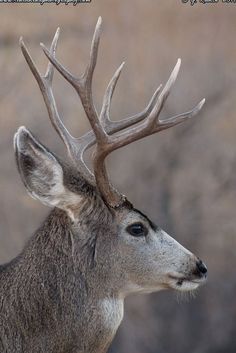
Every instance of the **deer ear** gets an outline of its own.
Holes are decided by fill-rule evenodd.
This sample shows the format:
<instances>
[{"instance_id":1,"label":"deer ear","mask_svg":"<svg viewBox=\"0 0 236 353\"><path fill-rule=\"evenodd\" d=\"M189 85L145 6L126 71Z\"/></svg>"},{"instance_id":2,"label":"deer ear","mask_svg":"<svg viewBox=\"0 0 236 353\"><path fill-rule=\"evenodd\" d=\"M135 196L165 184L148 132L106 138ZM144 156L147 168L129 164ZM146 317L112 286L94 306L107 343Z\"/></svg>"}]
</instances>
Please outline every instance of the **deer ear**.
<instances>
[{"instance_id":1,"label":"deer ear","mask_svg":"<svg viewBox=\"0 0 236 353\"><path fill-rule=\"evenodd\" d=\"M81 196L66 189L63 183L63 171L62 167L54 155L34 138L32 134L24 127L20 127L14 137L14 144L17 164L20 175L25 186L32 197L37 199L48 206L57 207L67 210L67 206L81 202Z\"/></svg>"}]
</instances>

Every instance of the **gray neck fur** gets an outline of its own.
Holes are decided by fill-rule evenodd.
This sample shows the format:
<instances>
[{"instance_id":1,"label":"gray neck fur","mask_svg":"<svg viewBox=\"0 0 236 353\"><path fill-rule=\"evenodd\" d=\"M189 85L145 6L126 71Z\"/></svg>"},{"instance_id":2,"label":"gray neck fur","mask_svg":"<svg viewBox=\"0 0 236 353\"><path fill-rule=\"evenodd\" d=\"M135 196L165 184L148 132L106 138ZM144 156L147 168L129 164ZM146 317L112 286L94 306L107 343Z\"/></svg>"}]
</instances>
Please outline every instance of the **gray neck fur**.
<instances>
[{"instance_id":1,"label":"gray neck fur","mask_svg":"<svg viewBox=\"0 0 236 353\"><path fill-rule=\"evenodd\" d=\"M123 302L110 287L106 288L106 274L103 269L103 278L99 275L100 269L96 257L97 228L93 234L94 227L97 222L96 217L111 218L111 214L104 206L100 208L85 204L83 211L91 232L79 238L74 236L73 231L74 225L64 211L57 209L52 211L42 226L30 240L21 254L8 265L3 265L0 269L0 282L4 284L0 289L0 305L1 311L0 322L0 351L5 353L52 352L58 353L73 352L105 352L110 344L123 315ZM87 224L81 223L81 227L88 228Z\"/></svg>"}]
</instances>

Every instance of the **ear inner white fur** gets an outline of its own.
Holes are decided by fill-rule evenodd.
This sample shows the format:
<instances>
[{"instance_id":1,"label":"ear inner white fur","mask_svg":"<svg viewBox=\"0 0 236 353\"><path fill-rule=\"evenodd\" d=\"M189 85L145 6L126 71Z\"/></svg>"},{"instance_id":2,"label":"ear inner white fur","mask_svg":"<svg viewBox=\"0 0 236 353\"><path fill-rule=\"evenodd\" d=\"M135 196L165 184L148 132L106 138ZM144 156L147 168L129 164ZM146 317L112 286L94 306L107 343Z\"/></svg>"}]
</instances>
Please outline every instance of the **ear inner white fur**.
<instances>
[{"instance_id":1,"label":"ear inner white fur","mask_svg":"<svg viewBox=\"0 0 236 353\"><path fill-rule=\"evenodd\" d=\"M28 191L32 197L39 200L44 204L51 207L58 207L68 211L69 215L73 218L71 212L71 208L69 212L67 207L81 202L81 196L68 190L63 183L63 171L62 167L57 160L55 156L51 153L33 137L33 135L24 127L20 127L15 135L14 141L17 163L22 179Z\"/></svg>"}]
</instances>

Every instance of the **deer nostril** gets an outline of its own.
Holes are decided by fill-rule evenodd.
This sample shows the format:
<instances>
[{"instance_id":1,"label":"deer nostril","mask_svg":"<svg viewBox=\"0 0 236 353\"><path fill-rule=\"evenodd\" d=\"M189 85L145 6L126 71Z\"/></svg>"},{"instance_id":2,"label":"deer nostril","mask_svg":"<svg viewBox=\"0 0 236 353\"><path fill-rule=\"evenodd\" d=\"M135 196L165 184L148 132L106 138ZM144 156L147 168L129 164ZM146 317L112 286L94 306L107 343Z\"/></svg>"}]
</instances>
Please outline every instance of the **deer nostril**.
<instances>
[{"instance_id":1,"label":"deer nostril","mask_svg":"<svg viewBox=\"0 0 236 353\"><path fill-rule=\"evenodd\" d=\"M201 274L205 274L207 273L207 269L206 265L201 261L203 260L198 260L196 263L197 268Z\"/></svg>"}]
</instances>

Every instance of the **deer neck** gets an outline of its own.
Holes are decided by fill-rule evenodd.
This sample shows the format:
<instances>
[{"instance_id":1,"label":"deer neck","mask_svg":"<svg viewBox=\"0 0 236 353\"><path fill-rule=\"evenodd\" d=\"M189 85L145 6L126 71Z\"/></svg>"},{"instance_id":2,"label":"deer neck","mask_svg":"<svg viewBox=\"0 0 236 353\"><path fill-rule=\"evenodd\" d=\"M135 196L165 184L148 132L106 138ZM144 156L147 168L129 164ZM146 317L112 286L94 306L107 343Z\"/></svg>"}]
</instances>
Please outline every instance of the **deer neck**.
<instances>
[{"instance_id":1,"label":"deer neck","mask_svg":"<svg viewBox=\"0 0 236 353\"><path fill-rule=\"evenodd\" d=\"M88 249L88 261L85 252L80 259L76 252L77 246L76 241L70 231L66 214L58 209L54 209L34 237L23 255L24 257L30 255L32 264L32 253L35 253L35 261L34 265L40 267L36 269L43 275L40 279L41 285L35 292L35 300L49 300L48 295L52 289L56 292L55 294L58 301L57 306L63 314L53 312L56 330L60 336L60 330L64 331L64 326L68 325L70 333L65 335L65 340L72 341L72 336L74 337L72 346L78 347L75 353L105 353L113 339L116 332L123 318L123 310L124 300L117 292L112 290L106 282L106 273L100 282L95 268L91 268L91 263ZM51 272L55 273L50 279L45 277ZM47 313L50 313L52 305L50 304ZM39 298L36 297L38 292ZM82 251L81 247L78 251ZM40 259L37 263L37 258Z\"/></svg>"}]
</instances>

